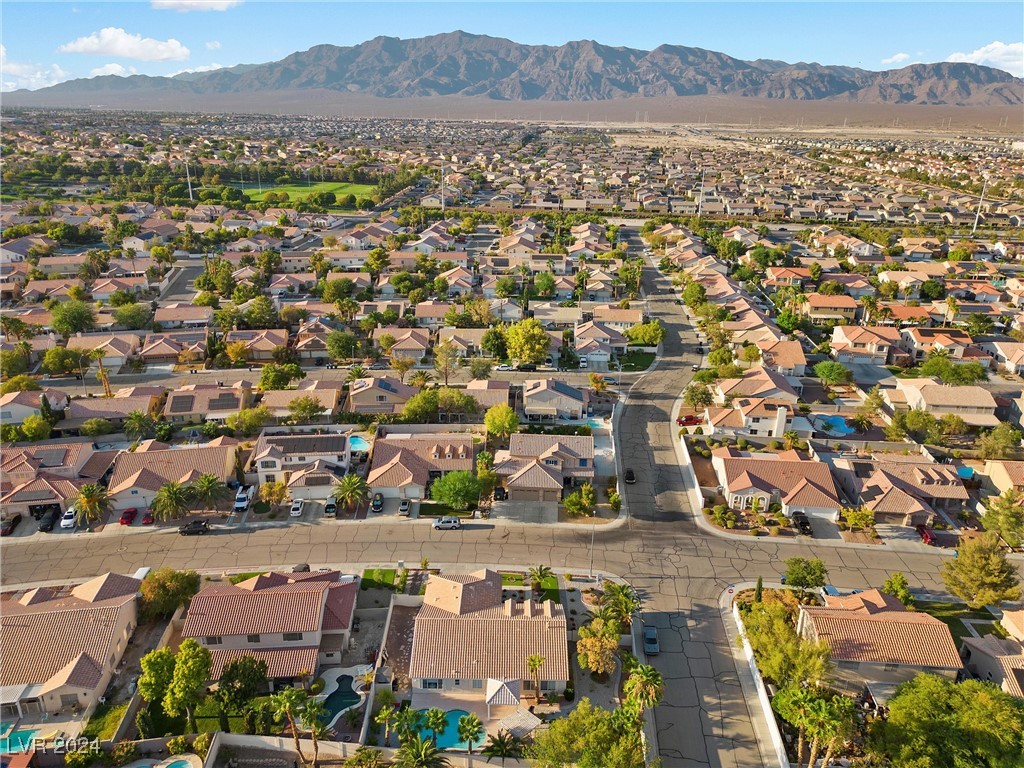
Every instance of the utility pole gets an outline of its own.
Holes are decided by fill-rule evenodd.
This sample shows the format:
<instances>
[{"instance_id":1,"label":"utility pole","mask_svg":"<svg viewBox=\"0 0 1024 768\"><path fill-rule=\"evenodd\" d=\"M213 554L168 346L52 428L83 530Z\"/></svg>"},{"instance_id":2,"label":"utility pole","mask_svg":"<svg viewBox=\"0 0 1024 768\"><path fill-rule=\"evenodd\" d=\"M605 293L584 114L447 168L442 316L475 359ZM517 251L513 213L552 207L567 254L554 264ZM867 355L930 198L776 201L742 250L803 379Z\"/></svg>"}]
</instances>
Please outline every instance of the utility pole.
<instances>
[{"instance_id":1,"label":"utility pole","mask_svg":"<svg viewBox=\"0 0 1024 768\"><path fill-rule=\"evenodd\" d=\"M445 213L445 190L444 171L444 167L442 163L440 170L440 195L442 218L443 220Z\"/></svg>"},{"instance_id":2,"label":"utility pole","mask_svg":"<svg viewBox=\"0 0 1024 768\"><path fill-rule=\"evenodd\" d=\"M193 192L191 182L189 167L187 158L186 156L185 161L187 180L188 190L189 194L190 202L194 202Z\"/></svg>"},{"instance_id":3,"label":"utility pole","mask_svg":"<svg viewBox=\"0 0 1024 768\"><path fill-rule=\"evenodd\" d=\"M698 204L697 218L700 219L701 215L703 198L704 194L704 186L705 172L703 168L701 170L701 183Z\"/></svg>"},{"instance_id":4,"label":"utility pole","mask_svg":"<svg viewBox=\"0 0 1024 768\"><path fill-rule=\"evenodd\" d=\"M260 170L258 163L256 167L257 168L258 186L260 195L262 195L262 188Z\"/></svg>"},{"instance_id":5,"label":"utility pole","mask_svg":"<svg viewBox=\"0 0 1024 768\"><path fill-rule=\"evenodd\" d=\"M983 189L980 197L973 226L971 232L972 238L974 235L978 225L985 192L987 190L988 178L986 177L983 185Z\"/></svg>"}]
</instances>

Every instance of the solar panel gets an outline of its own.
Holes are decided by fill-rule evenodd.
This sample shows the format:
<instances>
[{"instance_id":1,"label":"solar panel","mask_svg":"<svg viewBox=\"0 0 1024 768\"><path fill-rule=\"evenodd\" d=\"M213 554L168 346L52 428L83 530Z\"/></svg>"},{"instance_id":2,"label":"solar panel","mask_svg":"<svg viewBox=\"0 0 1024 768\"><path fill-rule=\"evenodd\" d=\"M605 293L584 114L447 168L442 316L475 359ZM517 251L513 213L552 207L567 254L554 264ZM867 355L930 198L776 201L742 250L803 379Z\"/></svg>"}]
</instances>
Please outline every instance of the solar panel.
<instances>
[{"instance_id":1,"label":"solar panel","mask_svg":"<svg viewBox=\"0 0 1024 768\"><path fill-rule=\"evenodd\" d=\"M318 486L331 484L333 478L323 475L310 475L305 480L305 484L308 486Z\"/></svg>"},{"instance_id":2,"label":"solar panel","mask_svg":"<svg viewBox=\"0 0 1024 768\"><path fill-rule=\"evenodd\" d=\"M42 500L49 500L53 498L53 493L45 489L40 490L27 490L16 494L14 501L21 502L28 502Z\"/></svg>"},{"instance_id":3,"label":"solar panel","mask_svg":"<svg viewBox=\"0 0 1024 768\"><path fill-rule=\"evenodd\" d=\"M194 395L182 395L174 396L170 403L169 410L172 413L179 413L190 412L193 408L195 399Z\"/></svg>"},{"instance_id":4,"label":"solar panel","mask_svg":"<svg viewBox=\"0 0 1024 768\"><path fill-rule=\"evenodd\" d=\"M210 410L218 410L237 409L240 405L239 400L236 394L232 392L230 393L223 393L212 399L209 404Z\"/></svg>"}]
</instances>

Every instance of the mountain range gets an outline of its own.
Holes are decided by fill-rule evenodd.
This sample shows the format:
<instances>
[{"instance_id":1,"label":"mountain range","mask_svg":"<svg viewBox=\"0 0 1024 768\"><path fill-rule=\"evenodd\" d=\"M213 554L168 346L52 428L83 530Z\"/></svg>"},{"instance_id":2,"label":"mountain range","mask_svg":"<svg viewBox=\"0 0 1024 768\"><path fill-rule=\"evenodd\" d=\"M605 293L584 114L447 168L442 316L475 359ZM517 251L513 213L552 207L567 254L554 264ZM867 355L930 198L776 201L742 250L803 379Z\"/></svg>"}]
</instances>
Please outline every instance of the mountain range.
<instances>
[{"instance_id":1,"label":"mountain range","mask_svg":"<svg viewBox=\"0 0 1024 768\"><path fill-rule=\"evenodd\" d=\"M433 97L474 97L502 101L596 102L634 97L728 96L789 100L827 100L862 103L1003 106L1024 103L1024 81L998 69L967 63L917 64L881 72L850 67L766 60L744 61L716 51L665 44L650 51L604 45L586 39L557 46L523 45L510 40L458 32L405 40L382 36L354 46L320 45L273 62L188 73L174 77L108 76L72 80L44 89L6 94L8 105L75 105L92 96L122 106L154 98L312 91L393 99Z\"/></svg>"}]
</instances>

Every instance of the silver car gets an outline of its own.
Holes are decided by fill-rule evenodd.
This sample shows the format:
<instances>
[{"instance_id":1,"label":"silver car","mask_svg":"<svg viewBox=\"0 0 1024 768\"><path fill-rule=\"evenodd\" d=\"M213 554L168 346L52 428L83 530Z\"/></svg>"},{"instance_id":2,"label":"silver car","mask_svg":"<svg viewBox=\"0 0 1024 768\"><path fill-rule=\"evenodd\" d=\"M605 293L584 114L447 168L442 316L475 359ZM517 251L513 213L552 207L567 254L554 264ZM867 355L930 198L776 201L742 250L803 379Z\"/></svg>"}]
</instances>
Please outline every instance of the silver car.
<instances>
[{"instance_id":1,"label":"silver car","mask_svg":"<svg viewBox=\"0 0 1024 768\"><path fill-rule=\"evenodd\" d=\"M447 516L435 520L432 525L433 529L438 530L457 530L462 528L460 518Z\"/></svg>"}]
</instances>

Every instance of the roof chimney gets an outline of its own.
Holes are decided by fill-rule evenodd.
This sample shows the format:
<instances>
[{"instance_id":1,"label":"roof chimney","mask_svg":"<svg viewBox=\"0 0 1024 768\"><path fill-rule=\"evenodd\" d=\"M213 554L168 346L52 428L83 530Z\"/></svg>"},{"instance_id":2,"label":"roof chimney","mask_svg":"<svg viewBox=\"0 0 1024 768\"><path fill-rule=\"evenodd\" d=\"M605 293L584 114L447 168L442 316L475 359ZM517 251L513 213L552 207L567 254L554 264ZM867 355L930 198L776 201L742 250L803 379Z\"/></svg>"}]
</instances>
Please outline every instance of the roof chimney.
<instances>
[{"instance_id":1,"label":"roof chimney","mask_svg":"<svg viewBox=\"0 0 1024 768\"><path fill-rule=\"evenodd\" d=\"M503 612L506 617L511 617L513 614L513 608L516 602L514 597L505 601L503 605Z\"/></svg>"}]
</instances>

